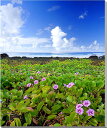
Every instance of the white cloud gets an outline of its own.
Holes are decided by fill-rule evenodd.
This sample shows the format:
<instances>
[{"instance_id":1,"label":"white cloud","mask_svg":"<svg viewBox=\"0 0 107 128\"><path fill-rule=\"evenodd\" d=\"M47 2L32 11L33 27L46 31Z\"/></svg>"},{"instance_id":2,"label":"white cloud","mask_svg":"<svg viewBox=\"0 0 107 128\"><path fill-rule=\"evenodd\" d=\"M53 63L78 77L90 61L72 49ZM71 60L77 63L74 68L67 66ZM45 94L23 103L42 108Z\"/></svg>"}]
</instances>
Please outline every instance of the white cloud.
<instances>
[{"instance_id":1,"label":"white cloud","mask_svg":"<svg viewBox=\"0 0 107 128\"><path fill-rule=\"evenodd\" d=\"M104 46L102 46L99 44L97 40L93 40L95 41L91 42L89 46L82 46L80 47L82 52L100 52L104 51Z\"/></svg>"},{"instance_id":2,"label":"white cloud","mask_svg":"<svg viewBox=\"0 0 107 128\"><path fill-rule=\"evenodd\" d=\"M59 8L60 10L60 6L53 6L47 10L49 11L49 12L58 10Z\"/></svg>"},{"instance_id":3,"label":"white cloud","mask_svg":"<svg viewBox=\"0 0 107 128\"><path fill-rule=\"evenodd\" d=\"M62 44L63 46L65 41L64 42L63 37L65 37L67 34L62 31L59 27L58 25L56 28L55 26L55 28L51 30L51 38L53 43L53 47L58 51L62 48Z\"/></svg>"},{"instance_id":4,"label":"white cloud","mask_svg":"<svg viewBox=\"0 0 107 128\"><path fill-rule=\"evenodd\" d=\"M44 30L42 29L38 29L40 30L37 30L36 34L37 36L43 34Z\"/></svg>"},{"instance_id":5,"label":"white cloud","mask_svg":"<svg viewBox=\"0 0 107 128\"><path fill-rule=\"evenodd\" d=\"M38 48L42 45L43 45L44 49L45 50L48 46L49 48L50 43L50 39L46 38L31 37L31 38L22 37L20 31L23 26L24 22L22 18L23 13L23 9L20 7L14 6L14 4L8 3L10 4L0 6L0 12L1 26L0 43L0 50L5 52L13 52L30 51L41 51L43 50ZM49 29L50 28L45 28L46 30L44 31L48 31Z\"/></svg>"},{"instance_id":6,"label":"white cloud","mask_svg":"<svg viewBox=\"0 0 107 128\"><path fill-rule=\"evenodd\" d=\"M22 4L22 0L11 0L12 4L16 4L14 3L18 4Z\"/></svg>"},{"instance_id":7,"label":"white cloud","mask_svg":"<svg viewBox=\"0 0 107 128\"><path fill-rule=\"evenodd\" d=\"M96 40L89 44L89 46L84 46L86 45L82 46L78 46L80 45L73 42L77 40L76 39L75 37L72 37L69 39L66 38L67 34L68 33L63 32L59 26L56 26L55 28L51 30L51 33L52 45L56 52L99 52L104 51L104 47L103 46L99 46L101 45L96 41L98 40Z\"/></svg>"},{"instance_id":8,"label":"white cloud","mask_svg":"<svg viewBox=\"0 0 107 128\"><path fill-rule=\"evenodd\" d=\"M55 28L51 30L51 37L53 44L52 46L54 47L56 51L60 51L66 49L74 47L73 46L73 44L76 39L77 38L73 37L69 39L65 38L66 35L67 37L67 33L64 33L59 26L56 26Z\"/></svg>"},{"instance_id":9,"label":"white cloud","mask_svg":"<svg viewBox=\"0 0 107 128\"><path fill-rule=\"evenodd\" d=\"M21 7L14 7L13 4L12 4L8 3L10 4L0 6L0 12L1 26L1 35L4 36L9 36L17 34L21 33L20 32L20 30L24 23L23 18L22 20L22 15L23 11Z\"/></svg>"},{"instance_id":10,"label":"white cloud","mask_svg":"<svg viewBox=\"0 0 107 128\"><path fill-rule=\"evenodd\" d=\"M63 32L59 26L57 26L51 30L52 26L44 27L46 28L41 29L40 33L45 32L47 31L51 33L51 37L47 38L32 37L26 38L28 37L22 37L21 34L21 29L23 26L24 22L22 17L23 15L23 9L20 7L14 6L14 4L6 4L8 5L4 5L0 6L0 14L1 24L0 28L1 28L0 44L0 48L1 52L83 52L81 51L85 52L94 51L94 52L99 51L104 51L103 46L102 48L96 40L89 44L91 45L87 46L79 46L79 44L76 44L76 38L74 37L67 39L67 33Z\"/></svg>"},{"instance_id":11,"label":"white cloud","mask_svg":"<svg viewBox=\"0 0 107 128\"><path fill-rule=\"evenodd\" d=\"M50 31L51 30L51 26L47 26L49 27L45 27L44 30L46 31Z\"/></svg>"},{"instance_id":12,"label":"white cloud","mask_svg":"<svg viewBox=\"0 0 107 128\"><path fill-rule=\"evenodd\" d=\"M87 15L87 11L86 11L78 17L80 18L78 19L85 19L85 18Z\"/></svg>"},{"instance_id":13,"label":"white cloud","mask_svg":"<svg viewBox=\"0 0 107 128\"><path fill-rule=\"evenodd\" d=\"M86 48L92 51L98 51L100 47L99 42L98 44L97 40L94 41Z\"/></svg>"},{"instance_id":14,"label":"white cloud","mask_svg":"<svg viewBox=\"0 0 107 128\"><path fill-rule=\"evenodd\" d=\"M33 52L38 52L43 50L43 49L39 49L41 46L42 45L44 49L44 51L46 47L49 47L50 43L50 39L46 38L40 38L36 37L26 38L17 36L15 37L10 37L4 38L6 39L0 38L0 40L2 45L0 45L0 47L4 47L5 52L24 52L22 51L28 52L26 51Z\"/></svg>"},{"instance_id":15,"label":"white cloud","mask_svg":"<svg viewBox=\"0 0 107 128\"><path fill-rule=\"evenodd\" d=\"M104 51L104 47L101 46L97 41L97 40L94 41L87 46L85 45L81 46L80 47L78 43L76 43L76 38L74 37L72 37L69 39L66 38L67 34L68 33L63 32L59 26L58 26L51 30L51 39L49 38L43 38L33 37L29 38L17 36L11 37L0 38L0 45L1 51L10 52L99 52ZM75 40L75 44L74 42Z\"/></svg>"},{"instance_id":16,"label":"white cloud","mask_svg":"<svg viewBox=\"0 0 107 128\"><path fill-rule=\"evenodd\" d=\"M50 25L41 29L37 30L36 34L37 36L41 35L46 32L50 32L52 27L52 25Z\"/></svg>"}]
</instances>

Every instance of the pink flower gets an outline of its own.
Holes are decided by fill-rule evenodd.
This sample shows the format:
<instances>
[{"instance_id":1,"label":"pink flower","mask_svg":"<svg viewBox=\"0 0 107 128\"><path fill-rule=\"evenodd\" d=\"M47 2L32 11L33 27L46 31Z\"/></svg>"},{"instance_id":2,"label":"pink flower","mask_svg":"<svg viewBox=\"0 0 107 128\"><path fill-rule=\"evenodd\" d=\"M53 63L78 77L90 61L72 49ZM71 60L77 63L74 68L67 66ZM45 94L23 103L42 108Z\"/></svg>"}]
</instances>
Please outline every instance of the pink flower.
<instances>
[{"instance_id":1,"label":"pink flower","mask_svg":"<svg viewBox=\"0 0 107 128\"><path fill-rule=\"evenodd\" d=\"M79 113L77 114L82 115L84 111L83 108L79 107L81 108L76 108L76 113Z\"/></svg>"},{"instance_id":2,"label":"pink flower","mask_svg":"<svg viewBox=\"0 0 107 128\"><path fill-rule=\"evenodd\" d=\"M68 84L67 87L70 88L74 85L76 85L72 82Z\"/></svg>"},{"instance_id":3,"label":"pink flower","mask_svg":"<svg viewBox=\"0 0 107 128\"><path fill-rule=\"evenodd\" d=\"M42 78L42 81L45 81L46 79L47 78Z\"/></svg>"},{"instance_id":4,"label":"pink flower","mask_svg":"<svg viewBox=\"0 0 107 128\"><path fill-rule=\"evenodd\" d=\"M38 84L39 83L37 79L36 81L35 79L34 84Z\"/></svg>"},{"instance_id":5,"label":"pink flower","mask_svg":"<svg viewBox=\"0 0 107 128\"><path fill-rule=\"evenodd\" d=\"M76 72L75 75L78 75L80 73Z\"/></svg>"},{"instance_id":6,"label":"pink flower","mask_svg":"<svg viewBox=\"0 0 107 128\"><path fill-rule=\"evenodd\" d=\"M28 107L26 108L33 111L32 107Z\"/></svg>"},{"instance_id":7,"label":"pink flower","mask_svg":"<svg viewBox=\"0 0 107 128\"><path fill-rule=\"evenodd\" d=\"M38 71L37 74L40 74L42 72Z\"/></svg>"},{"instance_id":8,"label":"pink flower","mask_svg":"<svg viewBox=\"0 0 107 128\"><path fill-rule=\"evenodd\" d=\"M95 113L93 109L89 109L86 113L88 113L88 116L94 116L94 112Z\"/></svg>"},{"instance_id":9,"label":"pink flower","mask_svg":"<svg viewBox=\"0 0 107 128\"><path fill-rule=\"evenodd\" d=\"M68 85L64 84L65 87Z\"/></svg>"},{"instance_id":10,"label":"pink flower","mask_svg":"<svg viewBox=\"0 0 107 128\"><path fill-rule=\"evenodd\" d=\"M76 108L80 108L84 105L81 104L78 104L77 103Z\"/></svg>"},{"instance_id":11,"label":"pink flower","mask_svg":"<svg viewBox=\"0 0 107 128\"><path fill-rule=\"evenodd\" d=\"M29 83L25 86L29 87L33 84Z\"/></svg>"},{"instance_id":12,"label":"pink flower","mask_svg":"<svg viewBox=\"0 0 107 128\"><path fill-rule=\"evenodd\" d=\"M26 95L25 94L24 99L28 99L28 96Z\"/></svg>"},{"instance_id":13,"label":"pink flower","mask_svg":"<svg viewBox=\"0 0 107 128\"><path fill-rule=\"evenodd\" d=\"M55 84L53 87L54 89L58 89L58 85Z\"/></svg>"},{"instance_id":14,"label":"pink flower","mask_svg":"<svg viewBox=\"0 0 107 128\"><path fill-rule=\"evenodd\" d=\"M30 78L30 79L34 79L31 75Z\"/></svg>"},{"instance_id":15,"label":"pink flower","mask_svg":"<svg viewBox=\"0 0 107 128\"><path fill-rule=\"evenodd\" d=\"M61 114L63 114L63 112L58 113Z\"/></svg>"},{"instance_id":16,"label":"pink flower","mask_svg":"<svg viewBox=\"0 0 107 128\"><path fill-rule=\"evenodd\" d=\"M83 105L86 107L90 106L91 102L89 100L85 100L84 102L83 100Z\"/></svg>"}]
</instances>

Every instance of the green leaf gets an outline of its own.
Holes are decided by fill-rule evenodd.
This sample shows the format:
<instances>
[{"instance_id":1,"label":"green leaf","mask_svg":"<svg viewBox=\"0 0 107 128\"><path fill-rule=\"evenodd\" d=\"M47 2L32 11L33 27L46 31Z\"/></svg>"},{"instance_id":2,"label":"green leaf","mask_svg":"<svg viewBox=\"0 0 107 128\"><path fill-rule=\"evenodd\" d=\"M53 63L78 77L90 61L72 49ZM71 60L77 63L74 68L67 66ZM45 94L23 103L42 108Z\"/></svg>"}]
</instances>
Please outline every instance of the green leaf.
<instances>
[{"instance_id":1,"label":"green leaf","mask_svg":"<svg viewBox=\"0 0 107 128\"><path fill-rule=\"evenodd\" d=\"M20 98L23 94L23 91L21 90L19 91L18 92L18 96L20 96Z\"/></svg>"},{"instance_id":2,"label":"green leaf","mask_svg":"<svg viewBox=\"0 0 107 128\"><path fill-rule=\"evenodd\" d=\"M9 110L10 109L13 111L17 110L16 109L14 106L14 104L7 105L9 106Z\"/></svg>"},{"instance_id":3,"label":"green leaf","mask_svg":"<svg viewBox=\"0 0 107 128\"><path fill-rule=\"evenodd\" d=\"M91 119L89 124L91 124L93 126L97 126L98 123L96 119Z\"/></svg>"},{"instance_id":4,"label":"green leaf","mask_svg":"<svg viewBox=\"0 0 107 128\"><path fill-rule=\"evenodd\" d=\"M6 122L2 120L0 122L1 123L0 126L1 126Z\"/></svg>"},{"instance_id":5,"label":"green leaf","mask_svg":"<svg viewBox=\"0 0 107 128\"><path fill-rule=\"evenodd\" d=\"M50 114L52 112L45 106L44 105L43 109L45 113Z\"/></svg>"},{"instance_id":6,"label":"green leaf","mask_svg":"<svg viewBox=\"0 0 107 128\"><path fill-rule=\"evenodd\" d=\"M49 91L50 87L51 86L44 86L42 89L43 93L47 93Z\"/></svg>"},{"instance_id":7,"label":"green leaf","mask_svg":"<svg viewBox=\"0 0 107 128\"><path fill-rule=\"evenodd\" d=\"M72 124L72 122L73 122L76 115L75 111L74 113L73 111L70 115L70 116L65 117L65 120L66 124Z\"/></svg>"},{"instance_id":8,"label":"green leaf","mask_svg":"<svg viewBox=\"0 0 107 128\"><path fill-rule=\"evenodd\" d=\"M61 93L58 93L56 96L56 98L60 98L63 99L64 97L65 96Z\"/></svg>"},{"instance_id":9,"label":"green leaf","mask_svg":"<svg viewBox=\"0 0 107 128\"><path fill-rule=\"evenodd\" d=\"M50 115L50 117L49 115L47 119L50 120L54 119L56 116L57 115Z\"/></svg>"},{"instance_id":10,"label":"green leaf","mask_svg":"<svg viewBox=\"0 0 107 128\"><path fill-rule=\"evenodd\" d=\"M25 119L27 124L31 124L32 118L30 113L25 113Z\"/></svg>"},{"instance_id":11,"label":"green leaf","mask_svg":"<svg viewBox=\"0 0 107 128\"><path fill-rule=\"evenodd\" d=\"M62 126L58 123L55 123L54 126Z\"/></svg>"},{"instance_id":12,"label":"green leaf","mask_svg":"<svg viewBox=\"0 0 107 128\"><path fill-rule=\"evenodd\" d=\"M29 123L24 123L23 126L27 126L28 124Z\"/></svg>"},{"instance_id":13,"label":"green leaf","mask_svg":"<svg viewBox=\"0 0 107 128\"><path fill-rule=\"evenodd\" d=\"M16 126L21 126L21 122L19 118L14 118L14 122L16 123Z\"/></svg>"},{"instance_id":14,"label":"green leaf","mask_svg":"<svg viewBox=\"0 0 107 128\"><path fill-rule=\"evenodd\" d=\"M57 104L58 105L54 105L52 108L52 110L53 112L61 108L61 105Z\"/></svg>"},{"instance_id":15,"label":"green leaf","mask_svg":"<svg viewBox=\"0 0 107 128\"><path fill-rule=\"evenodd\" d=\"M70 112L69 109L63 109L62 112L65 113L69 113Z\"/></svg>"},{"instance_id":16,"label":"green leaf","mask_svg":"<svg viewBox=\"0 0 107 128\"><path fill-rule=\"evenodd\" d=\"M11 126L15 126L15 122L13 120L10 125Z\"/></svg>"},{"instance_id":17,"label":"green leaf","mask_svg":"<svg viewBox=\"0 0 107 128\"><path fill-rule=\"evenodd\" d=\"M80 88L78 91L78 95L81 95L83 90L83 88Z\"/></svg>"},{"instance_id":18,"label":"green leaf","mask_svg":"<svg viewBox=\"0 0 107 128\"><path fill-rule=\"evenodd\" d=\"M24 99L23 101L19 102L17 106L16 105L16 109L20 112L27 112L28 110L25 103L24 104Z\"/></svg>"},{"instance_id":19,"label":"green leaf","mask_svg":"<svg viewBox=\"0 0 107 128\"><path fill-rule=\"evenodd\" d=\"M37 107L37 111L39 112L43 106L44 104L44 102L40 102Z\"/></svg>"},{"instance_id":20,"label":"green leaf","mask_svg":"<svg viewBox=\"0 0 107 128\"><path fill-rule=\"evenodd\" d=\"M91 117L92 116L87 116L84 118L83 116L83 120L86 121L90 119Z\"/></svg>"},{"instance_id":21,"label":"green leaf","mask_svg":"<svg viewBox=\"0 0 107 128\"><path fill-rule=\"evenodd\" d=\"M99 115L95 117L97 120L97 121L102 123L103 121L104 123L105 115Z\"/></svg>"},{"instance_id":22,"label":"green leaf","mask_svg":"<svg viewBox=\"0 0 107 128\"><path fill-rule=\"evenodd\" d=\"M12 100L18 99L17 98L17 96L12 96Z\"/></svg>"},{"instance_id":23,"label":"green leaf","mask_svg":"<svg viewBox=\"0 0 107 128\"><path fill-rule=\"evenodd\" d=\"M72 96L68 96L66 99L68 100L66 101L72 102L73 100Z\"/></svg>"}]
</instances>

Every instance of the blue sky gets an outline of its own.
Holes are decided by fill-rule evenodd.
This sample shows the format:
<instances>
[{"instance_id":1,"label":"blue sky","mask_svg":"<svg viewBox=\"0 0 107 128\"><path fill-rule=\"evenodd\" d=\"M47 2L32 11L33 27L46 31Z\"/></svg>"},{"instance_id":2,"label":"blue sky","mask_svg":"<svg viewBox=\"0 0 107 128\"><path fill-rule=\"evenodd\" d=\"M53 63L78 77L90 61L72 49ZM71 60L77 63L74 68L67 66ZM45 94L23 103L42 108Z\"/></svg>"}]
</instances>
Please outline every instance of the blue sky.
<instances>
[{"instance_id":1,"label":"blue sky","mask_svg":"<svg viewBox=\"0 0 107 128\"><path fill-rule=\"evenodd\" d=\"M0 8L2 14L2 18L4 18L4 20L2 20L2 27L1 44L0 46L1 50L13 52L21 52L25 51L30 52L91 52L89 51L96 52L103 52L104 50L104 20L105 22L104 15L104 2L102 1L47 1L31 1L11 0L13 1L8 1L2 2L2 4Z\"/></svg>"}]
</instances>

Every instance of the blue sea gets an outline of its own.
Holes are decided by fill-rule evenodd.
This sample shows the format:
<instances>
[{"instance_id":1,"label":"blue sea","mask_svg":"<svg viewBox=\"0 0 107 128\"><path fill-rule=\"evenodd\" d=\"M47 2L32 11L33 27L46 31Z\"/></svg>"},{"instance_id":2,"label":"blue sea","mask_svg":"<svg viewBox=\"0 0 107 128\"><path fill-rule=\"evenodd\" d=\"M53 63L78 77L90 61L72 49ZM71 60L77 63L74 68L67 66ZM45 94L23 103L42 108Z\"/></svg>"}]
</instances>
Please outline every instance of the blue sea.
<instances>
[{"instance_id":1,"label":"blue sea","mask_svg":"<svg viewBox=\"0 0 107 128\"><path fill-rule=\"evenodd\" d=\"M92 55L94 55L101 56L106 54L103 52L79 52L65 53L37 53L23 52L18 53L20 52L8 52L7 54L11 57L15 56L19 56L22 57L23 56L30 57L34 58L32 57L70 57L83 58L87 58Z\"/></svg>"}]
</instances>

